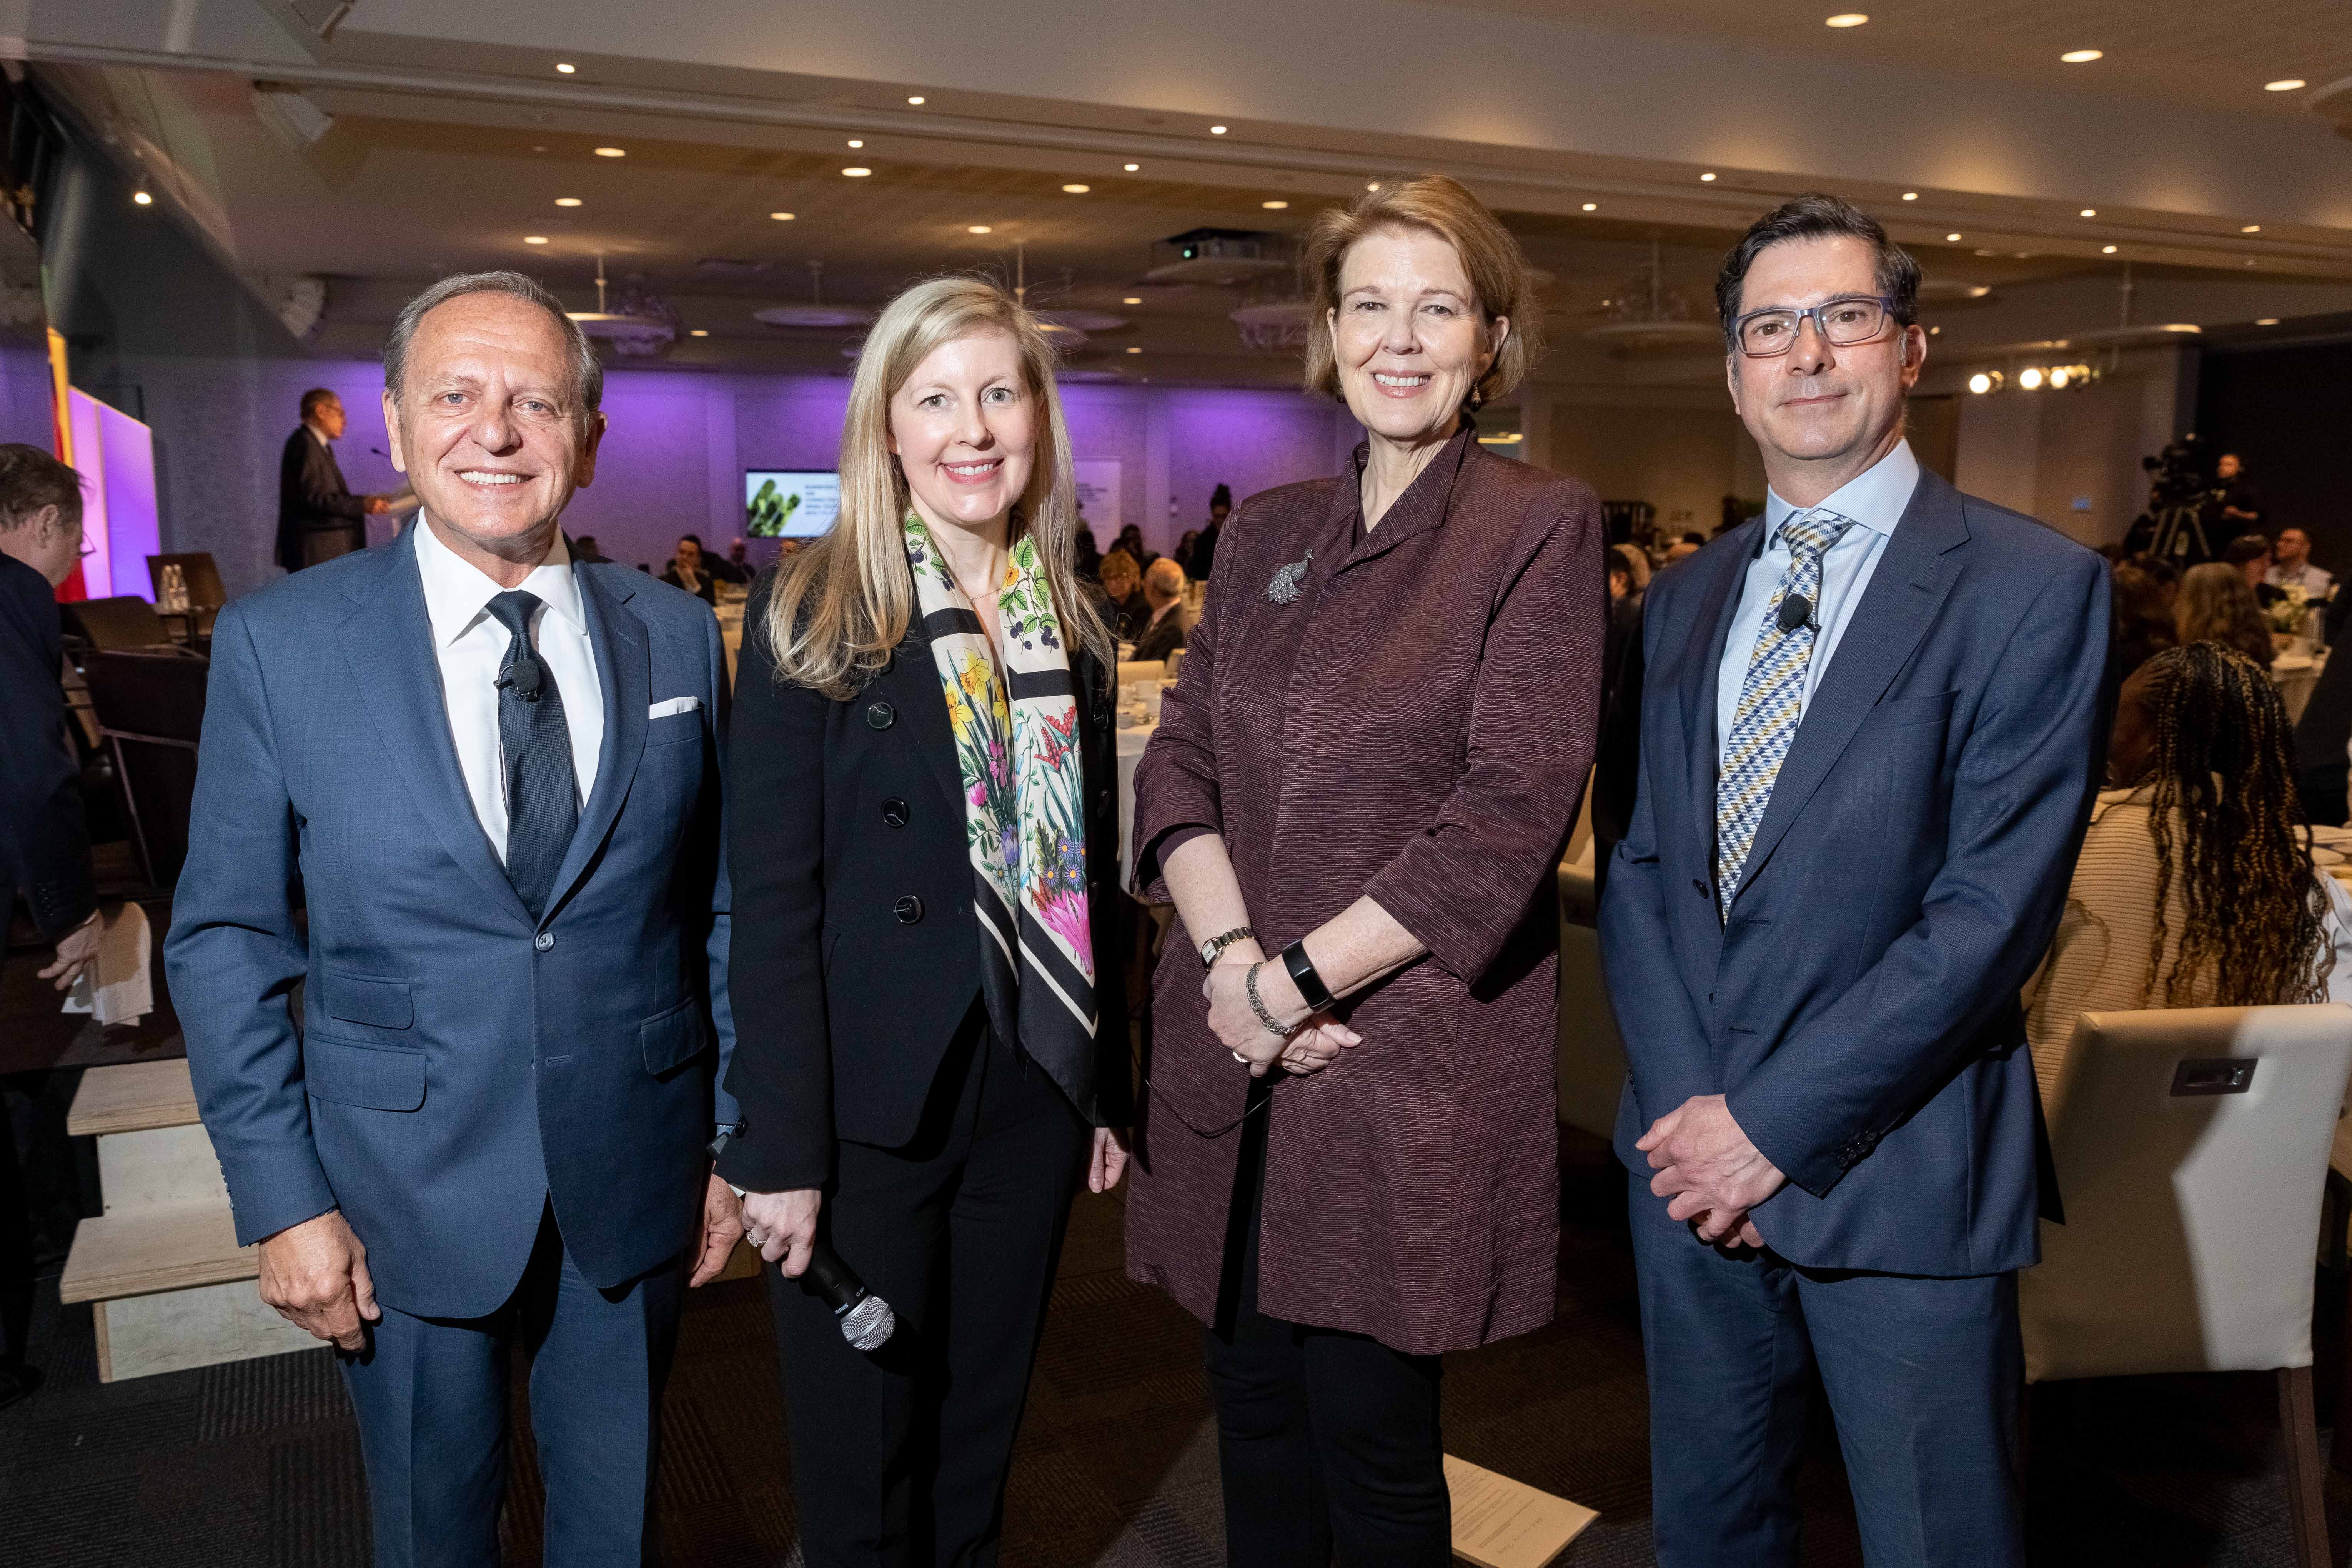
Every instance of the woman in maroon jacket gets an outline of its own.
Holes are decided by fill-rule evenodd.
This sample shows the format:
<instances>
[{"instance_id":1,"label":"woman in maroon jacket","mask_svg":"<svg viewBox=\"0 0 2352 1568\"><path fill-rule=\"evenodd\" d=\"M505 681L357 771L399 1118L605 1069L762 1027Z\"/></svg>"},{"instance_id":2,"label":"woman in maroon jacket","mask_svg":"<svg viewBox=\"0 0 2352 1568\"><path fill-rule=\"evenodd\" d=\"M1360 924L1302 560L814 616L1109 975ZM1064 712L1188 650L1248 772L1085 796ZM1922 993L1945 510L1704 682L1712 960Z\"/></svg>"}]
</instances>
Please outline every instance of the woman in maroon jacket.
<instances>
[{"instance_id":1,"label":"woman in maroon jacket","mask_svg":"<svg viewBox=\"0 0 2352 1568\"><path fill-rule=\"evenodd\" d=\"M1233 515L1213 569L1209 601L1136 782L1138 881L1174 900L1180 921L1155 977L1155 1043L1128 1236L1129 1267L1208 1322L1207 1365L1219 1412L1229 1557L1235 1568L1315 1563L1444 1567L1451 1526L1438 1425L1438 1354L1537 1328L1554 1310L1557 1240L1554 1089L1557 930L1543 900L1593 757L1605 608L1599 508L1585 484L1481 451L1467 413L1517 385L1535 356L1539 319L1516 242L1464 187L1433 176L1380 191L1318 221L1307 254L1315 302L1307 384L1344 401L1370 435L1348 473L1252 497Z\"/></svg>"}]
</instances>

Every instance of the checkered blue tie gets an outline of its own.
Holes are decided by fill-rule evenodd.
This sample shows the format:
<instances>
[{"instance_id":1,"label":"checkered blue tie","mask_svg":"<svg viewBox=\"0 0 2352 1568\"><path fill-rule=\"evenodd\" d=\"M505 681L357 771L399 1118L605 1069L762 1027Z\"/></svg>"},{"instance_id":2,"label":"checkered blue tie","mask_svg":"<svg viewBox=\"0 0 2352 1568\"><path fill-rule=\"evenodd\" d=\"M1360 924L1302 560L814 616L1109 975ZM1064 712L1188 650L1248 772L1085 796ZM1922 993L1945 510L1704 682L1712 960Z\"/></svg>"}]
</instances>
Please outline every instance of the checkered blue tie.
<instances>
[{"instance_id":1,"label":"checkered blue tie","mask_svg":"<svg viewBox=\"0 0 2352 1568\"><path fill-rule=\"evenodd\" d=\"M1782 630L1777 615L1781 603L1798 594L1819 610L1824 556L1851 524L1850 520L1818 509L1789 517L1779 531L1793 559L1770 600L1747 672L1719 765L1717 791L1717 877L1719 909L1727 915L1748 853L1801 716L1807 672L1818 632L1813 615L1795 629Z\"/></svg>"}]
</instances>

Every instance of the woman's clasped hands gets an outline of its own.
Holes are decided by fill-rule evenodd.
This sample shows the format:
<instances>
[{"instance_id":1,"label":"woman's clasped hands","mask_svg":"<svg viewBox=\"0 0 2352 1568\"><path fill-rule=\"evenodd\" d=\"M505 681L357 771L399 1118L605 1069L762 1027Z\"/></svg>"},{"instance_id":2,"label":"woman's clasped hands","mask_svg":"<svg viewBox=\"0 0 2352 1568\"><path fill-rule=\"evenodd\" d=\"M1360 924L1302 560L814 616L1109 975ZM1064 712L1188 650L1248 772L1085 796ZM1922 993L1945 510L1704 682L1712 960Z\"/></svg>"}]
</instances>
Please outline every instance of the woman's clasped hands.
<instances>
[{"instance_id":1,"label":"woman's clasped hands","mask_svg":"<svg viewBox=\"0 0 2352 1568\"><path fill-rule=\"evenodd\" d=\"M1277 1064L1292 1075L1306 1076L1324 1069L1345 1049L1361 1044L1361 1037L1328 1013L1313 1013L1281 963L1268 961L1255 942L1230 948L1208 972L1203 983L1211 1028L1238 1061L1247 1064L1252 1077L1263 1077ZM1271 1028L1250 1001L1249 984L1254 971L1258 1002L1277 1028Z\"/></svg>"}]
</instances>

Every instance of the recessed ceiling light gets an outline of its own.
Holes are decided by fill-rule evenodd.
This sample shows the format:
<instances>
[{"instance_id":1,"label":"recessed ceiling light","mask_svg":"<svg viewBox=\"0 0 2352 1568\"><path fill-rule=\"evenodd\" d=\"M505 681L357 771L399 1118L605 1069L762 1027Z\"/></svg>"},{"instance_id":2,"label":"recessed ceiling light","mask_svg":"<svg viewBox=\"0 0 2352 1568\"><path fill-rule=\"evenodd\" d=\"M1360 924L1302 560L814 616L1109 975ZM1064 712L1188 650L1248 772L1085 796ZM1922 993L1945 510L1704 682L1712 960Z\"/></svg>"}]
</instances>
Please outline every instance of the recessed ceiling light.
<instances>
[{"instance_id":1,"label":"recessed ceiling light","mask_svg":"<svg viewBox=\"0 0 2352 1568\"><path fill-rule=\"evenodd\" d=\"M2103 58L2103 51L2095 48L2085 48L2068 51L2060 56L2062 62L2072 64L2088 63Z\"/></svg>"},{"instance_id":2,"label":"recessed ceiling light","mask_svg":"<svg viewBox=\"0 0 2352 1568\"><path fill-rule=\"evenodd\" d=\"M1124 297L1121 301L1123 305L1133 306L1139 305L1144 302L1141 297Z\"/></svg>"},{"instance_id":3,"label":"recessed ceiling light","mask_svg":"<svg viewBox=\"0 0 2352 1568\"><path fill-rule=\"evenodd\" d=\"M1061 188L1064 194L1077 195L1088 194L1090 190L1090 185L1080 183L1064 184Z\"/></svg>"},{"instance_id":4,"label":"recessed ceiling light","mask_svg":"<svg viewBox=\"0 0 2352 1568\"><path fill-rule=\"evenodd\" d=\"M912 106L923 106L927 100L923 95L909 95L906 101Z\"/></svg>"},{"instance_id":5,"label":"recessed ceiling light","mask_svg":"<svg viewBox=\"0 0 2352 1568\"><path fill-rule=\"evenodd\" d=\"M2275 92L2293 91L2307 86L2305 79L2290 78L2272 81L2265 84L2265 90Z\"/></svg>"},{"instance_id":6,"label":"recessed ceiling light","mask_svg":"<svg viewBox=\"0 0 2352 1568\"><path fill-rule=\"evenodd\" d=\"M1834 28L1843 28L1858 26L1866 24L1870 19L1867 14L1849 12L1832 15L1825 18L1825 25Z\"/></svg>"},{"instance_id":7,"label":"recessed ceiling light","mask_svg":"<svg viewBox=\"0 0 2352 1568\"><path fill-rule=\"evenodd\" d=\"M2111 244L2102 247L2102 254L2113 254L2116 253L2118 247Z\"/></svg>"},{"instance_id":8,"label":"recessed ceiling light","mask_svg":"<svg viewBox=\"0 0 2352 1568\"><path fill-rule=\"evenodd\" d=\"M1915 191L1906 191L1901 195L1901 199L1907 202L1918 200L1918 194Z\"/></svg>"},{"instance_id":9,"label":"recessed ceiling light","mask_svg":"<svg viewBox=\"0 0 2352 1568\"><path fill-rule=\"evenodd\" d=\"M1587 202L1581 205L1581 210L1585 212L1592 212L1597 210L1597 203Z\"/></svg>"},{"instance_id":10,"label":"recessed ceiling light","mask_svg":"<svg viewBox=\"0 0 2352 1568\"><path fill-rule=\"evenodd\" d=\"M781 222L794 221L796 215L788 211L779 211L769 214L772 220Z\"/></svg>"},{"instance_id":11,"label":"recessed ceiling light","mask_svg":"<svg viewBox=\"0 0 2352 1568\"><path fill-rule=\"evenodd\" d=\"M581 206L583 203L581 198L566 196L554 199L554 205L560 207L570 208L575 208Z\"/></svg>"},{"instance_id":12,"label":"recessed ceiling light","mask_svg":"<svg viewBox=\"0 0 2352 1568\"><path fill-rule=\"evenodd\" d=\"M852 139L847 142L846 145L853 150L863 149L866 143L862 139Z\"/></svg>"},{"instance_id":13,"label":"recessed ceiling light","mask_svg":"<svg viewBox=\"0 0 2352 1568\"><path fill-rule=\"evenodd\" d=\"M1211 134L1220 135L1226 134L1228 128L1222 124L1213 124L1209 129Z\"/></svg>"},{"instance_id":14,"label":"recessed ceiling light","mask_svg":"<svg viewBox=\"0 0 2352 1568\"><path fill-rule=\"evenodd\" d=\"M849 166L842 169L841 173L845 177L860 178L870 176L872 169L863 166Z\"/></svg>"},{"instance_id":15,"label":"recessed ceiling light","mask_svg":"<svg viewBox=\"0 0 2352 1568\"><path fill-rule=\"evenodd\" d=\"M1381 188L1381 182L1367 182L1366 189L1368 193L1378 193Z\"/></svg>"},{"instance_id":16,"label":"recessed ceiling light","mask_svg":"<svg viewBox=\"0 0 2352 1568\"><path fill-rule=\"evenodd\" d=\"M152 194L142 189L134 192L132 197L134 204L143 206L152 205L153 199Z\"/></svg>"},{"instance_id":17,"label":"recessed ceiling light","mask_svg":"<svg viewBox=\"0 0 2352 1568\"><path fill-rule=\"evenodd\" d=\"M543 153L548 151L547 147L543 145L534 145L532 149L534 153Z\"/></svg>"},{"instance_id":18,"label":"recessed ceiling light","mask_svg":"<svg viewBox=\"0 0 2352 1568\"><path fill-rule=\"evenodd\" d=\"M1139 354L1144 351L1139 346L1129 346L1125 352L1130 354Z\"/></svg>"},{"instance_id":19,"label":"recessed ceiling light","mask_svg":"<svg viewBox=\"0 0 2352 1568\"><path fill-rule=\"evenodd\" d=\"M972 225L968 226L967 232L975 235L985 235L992 232L992 226L984 225Z\"/></svg>"},{"instance_id":20,"label":"recessed ceiling light","mask_svg":"<svg viewBox=\"0 0 2352 1568\"><path fill-rule=\"evenodd\" d=\"M2020 372L2018 377L2018 384L2021 389L2031 391L2039 389L2043 383L2044 374L2039 367L2029 366Z\"/></svg>"},{"instance_id":21,"label":"recessed ceiling light","mask_svg":"<svg viewBox=\"0 0 2352 1568\"><path fill-rule=\"evenodd\" d=\"M1285 200L1268 200L1262 203L1262 207L1266 210L1286 210L1289 204Z\"/></svg>"},{"instance_id":22,"label":"recessed ceiling light","mask_svg":"<svg viewBox=\"0 0 2352 1568\"><path fill-rule=\"evenodd\" d=\"M2260 318L2255 320L2254 324L2258 326L2274 326L2280 324L2280 318Z\"/></svg>"},{"instance_id":23,"label":"recessed ceiling light","mask_svg":"<svg viewBox=\"0 0 2352 1568\"><path fill-rule=\"evenodd\" d=\"M1698 177L1702 183L1713 183L1717 179L1717 175L1713 172L1705 172Z\"/></svg>"},{"instance_id":24,"label":"recessed ceiling light","mask_svg":"<svg viewBox=\"0 0 2352 1568\"><path fill-rule=\"evenodd\" d=\"M1139 164L1136 163L1128 163L1123 165L1124 172L1132 173L1139 172Z\"/></svg>"},{"instance_id":25,"label":"recessed ceiling light","mask_svg":"<svg viewBox=\"0 0 2352 1568\"><path fill-rule=\"evenodd\" d=\"M1927 329L1929 336L1939 335L1941 331L1940 325L1931 326Z\"/></svg>"},{"instance_id":26,"label":"recessed ceiling light","mask_svg":"<svg viewBox=\"0 0 2352 1568\"><path fill-rule=\"evenodd\" d=\"M526 236L523 242L528 245L540 246L545 245L549 242L546 237L541 236Z\"/></svg>"},{"instance_id":27,"label":"recessed ceiling light","mask_svg":"<svg viewBox=\"0 0 2352 1568\"><path fill-rule=\"evenodd\" d=\"M2247 258L2243 264L2247 267L2255 267L2256 261L2252 258Z\"/></svg>"},{"instance_id":28,"label":"recessed ceiling light","mask_svg":"<svg viewBox=\"0 0 2352 1568\"><path fill-rule=\"evenodd\" d=\"M2095 208L2086 207L2080 210L2079 216L2084 218L2095 218L2096 213Z\"/></svg>"},{"instance_id":29,"label":"recessed ceiling light","mask_svg":"<svg viewBox=\"0 0 2352 1568\"><path fill-rule=\"evenodd\" d=\"M625 157L627 153L625 148L607 146L594 148L595 156L616 159Z\"/></svg>"},{"instance_id":30,"label":"recessed ceiling light","mask_svg":"<svg viewBox=\"0 0 2352 1568\"><path fill-rule=\"evenodd\" d=\"M2262 226L2258 224L2242 226L2240 232L2246 234L2252 234L2261 232Z\"/></svg>"},{"instance_id":31,"label":"recessed ceiling light","mask_svg":"<svg viewBox=\"0 0 2352 1568\"><path fill-rule=\"evenodd\" d=\"M558 62L553 68L559 73L568 75L574 74L577 68L572 63Z\"/></svg>"},{"instance_id":32,"label":"recessed ceiling light","mask_svg":"<svg viewBox=\"0 0 2352 1568\"><path fill-rule=\"evenodd\" d=\"M706 338L710 335L707 329L690 329L688 335L695 338Z\"/></svg>"},{"instance_id":33,"label":"recessed ceiling light","mask_svg":"<svg viewBox=\"0 0 2352 1568\"><path fill-rule=\"evenodd\" d=\"M1951 232L1946 236L1947 242L1958 243L1964 237L1958 232Z\"/></svg>"}]
</instances>

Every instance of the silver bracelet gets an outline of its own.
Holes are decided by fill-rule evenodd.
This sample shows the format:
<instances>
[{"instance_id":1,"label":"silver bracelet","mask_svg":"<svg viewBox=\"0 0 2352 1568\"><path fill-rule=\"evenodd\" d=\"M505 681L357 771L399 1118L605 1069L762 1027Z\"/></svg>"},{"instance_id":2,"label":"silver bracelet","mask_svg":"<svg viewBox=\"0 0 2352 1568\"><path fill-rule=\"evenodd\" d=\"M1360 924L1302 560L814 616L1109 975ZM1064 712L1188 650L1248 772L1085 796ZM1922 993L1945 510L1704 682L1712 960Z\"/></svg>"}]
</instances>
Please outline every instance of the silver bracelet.
<instances>
[{"instance_id":1,"label":"silver bracelet","mask_svg":"<svg viewBox=\"0 0 2352 1568\"><path fill-rule=\"evenodd\" d=\"M1245 973L1245 996L1252 1009L1262 1025L1269 1031L1286 1040L1297 1032L1297 1026L1286 1029L1276 1022L1262 1000L1257 988L1257 973L1271 960L1263 960L1249 967Z\"/></svg>"}]
</instances>

